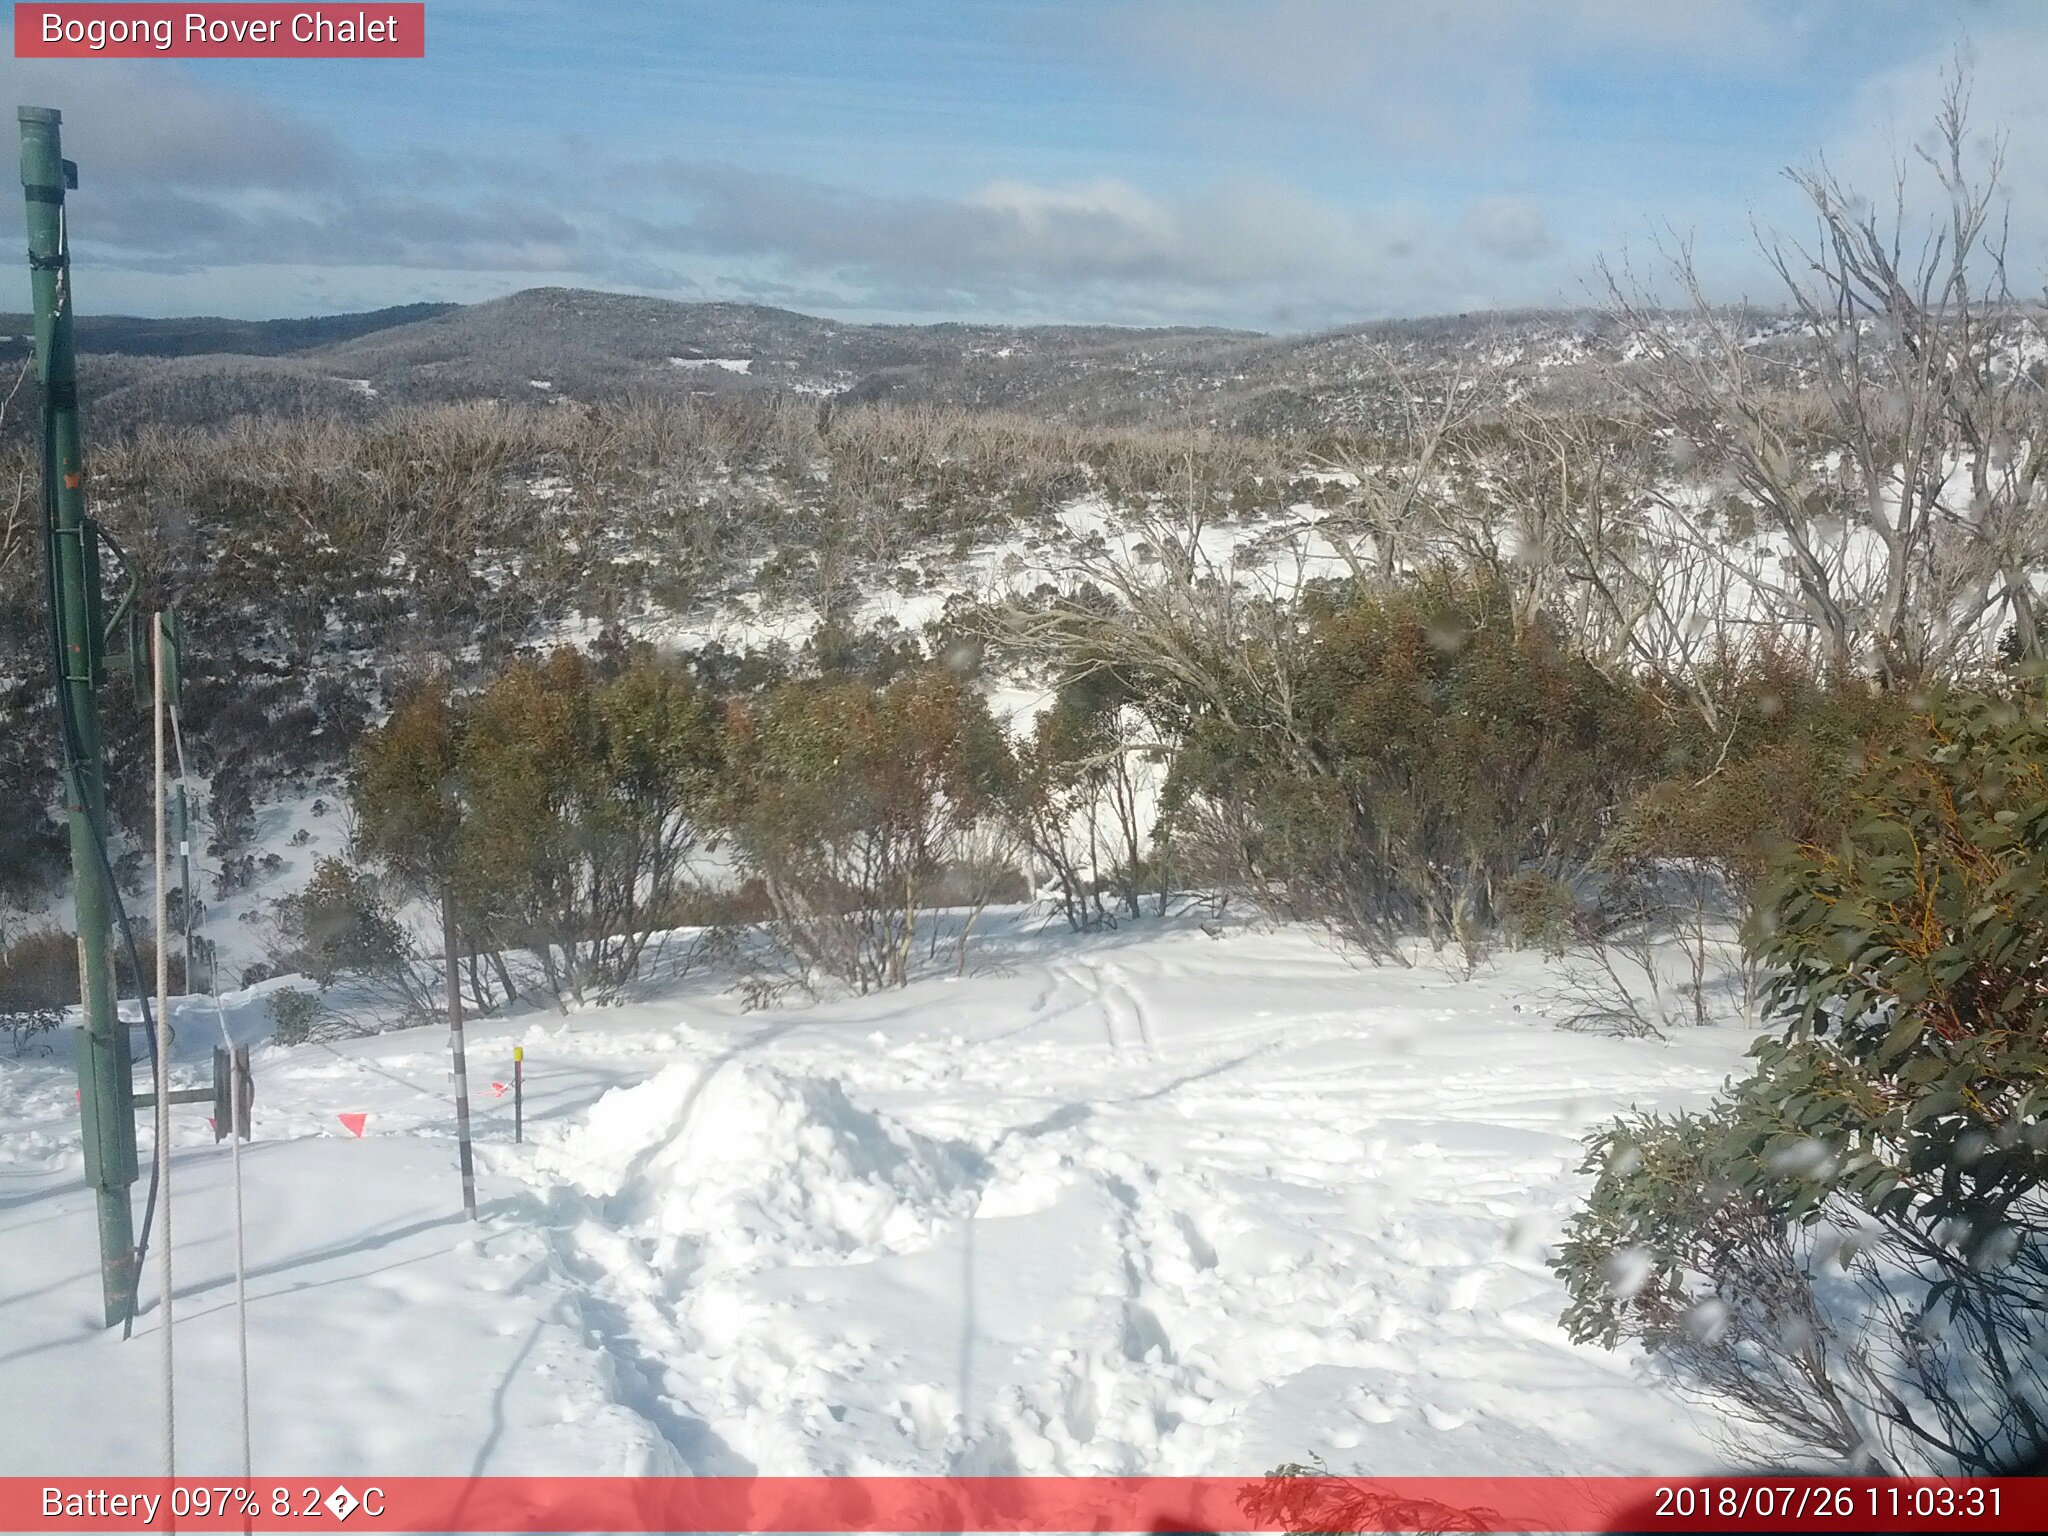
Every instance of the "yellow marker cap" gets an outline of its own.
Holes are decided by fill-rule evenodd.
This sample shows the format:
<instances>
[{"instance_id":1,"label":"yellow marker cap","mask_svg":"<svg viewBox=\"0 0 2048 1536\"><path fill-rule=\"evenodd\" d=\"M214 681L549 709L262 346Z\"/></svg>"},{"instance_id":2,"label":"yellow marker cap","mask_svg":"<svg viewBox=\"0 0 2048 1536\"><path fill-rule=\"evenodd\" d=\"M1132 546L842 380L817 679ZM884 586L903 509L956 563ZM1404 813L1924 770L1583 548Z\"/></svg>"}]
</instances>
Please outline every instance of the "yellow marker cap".
<instances>
[{"instance_id":1,"label":"yellow marker cap","mask_svg":"<svg viewBox=\"0 0 2048 1536\"><path fill-rule=\"evenodd\" d=\"M513 1054L515 1061L523 1061L523 1046L515 1046Z\"/></svg>"}]
</instances>

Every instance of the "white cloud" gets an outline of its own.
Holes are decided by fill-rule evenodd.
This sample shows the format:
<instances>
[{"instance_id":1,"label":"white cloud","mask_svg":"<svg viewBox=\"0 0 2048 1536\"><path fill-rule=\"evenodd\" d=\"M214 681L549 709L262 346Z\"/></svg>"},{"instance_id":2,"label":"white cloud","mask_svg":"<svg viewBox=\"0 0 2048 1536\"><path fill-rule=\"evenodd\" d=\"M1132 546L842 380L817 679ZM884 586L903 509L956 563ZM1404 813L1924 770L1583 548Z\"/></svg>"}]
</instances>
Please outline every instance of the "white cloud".
<instances>
[{"instance_id":1,"label":"white cloud","mask_svg":"<svg viewBox=\"0 0 2048 1536\"><path fill-rule=\"evenodd\" d=\"M1163 196L1116 177L1057 184L1003 177L954 198L886 196L725 166L670 160L632 179L681 194L688 217L635 227L633 244L651 260L665 253L701 284L718 285L706 270L765 272L787 285L826 283L861 309L1151 321L1188 320L1320 325L1348 319L1480 303L1539 304L1564 296L1562 274L1535 260L1553 254L1539 205L1524 197L1483 198L1457 219L1398 205L1351 211L1278 183L1238 180L1179 197Z\"/></svg>"},{"instance_id":2,"label":"white cloud","mask_svg":"<svg viewBox=\"0 0 2048 1536\"><path fill-rule=\"evenodd\" d=\"M154 187L252 187L307 191L332 184L343 171L347 155L327 136L240 93L198 81L173 64L107 59L80 61L0 59L0 100L60 109L66 156L79 162L90 185L125 184Z\"/></svg>"},{"instance_id":3,"label":"white cloud","mask_svg":"<svg viewBox=\"0 0 2048 1536\"><path fill-rule=\"evenodd\" d=\"M1493 254L1515 261L1525 260L1543 252L1550 242L1541 208L1532 198L1501 195L1481 198L1468 207L1463 220L1464 231L1482 247Z\"/></svg>"},{"instance_id":4,"label":"white cloud","mask_svg":"<svg viewBox=\"0 0 2048 1536\"><path fill-rule=\"evenodd\" d=\"M1841 122L1821 151L1828 167L1845 186L1871 197L1889 215L1897 168L1903 166L1909 211L1920 226L1942 210L1941 194L1918 151L1933 148L1933 131L1947 83L1960 66L1969 89L1971 131L1965 164L1978 177L1987 172L1995 152L2004 152L2002 185L2009 200L2013 254L2022 269L2012 273L2017 286L2038 286L2048 248L2048 98L2040 83L2048 77L2048 28L2032 18L1976 31L1960 43L1932 47L1914 59L1872 75L1843 106Z\"/></svg>"},{"instance_id":5,"label":"white cloud","mask_svg":"<svg viewBox=\"0 0 2048 1536\"><path fill-rule=\"evenodd\" d=\"M1444 0L1402 5L1363 4L1353 0L1272 0L1255 6L1227 0L1132 0L1103 22L1108 35L1125 56L1183 83L1194 95L1220 91L1336 120L1381 150L1441 154L1484 150L1508 140L1532 113L1545 72L1562 65L1580 68L1666 60L1747 72L1778 69L1806 25L1791 8L1758 0L1687 0L1682 5L1618 0Z\"/></svg>"}]
</instances>

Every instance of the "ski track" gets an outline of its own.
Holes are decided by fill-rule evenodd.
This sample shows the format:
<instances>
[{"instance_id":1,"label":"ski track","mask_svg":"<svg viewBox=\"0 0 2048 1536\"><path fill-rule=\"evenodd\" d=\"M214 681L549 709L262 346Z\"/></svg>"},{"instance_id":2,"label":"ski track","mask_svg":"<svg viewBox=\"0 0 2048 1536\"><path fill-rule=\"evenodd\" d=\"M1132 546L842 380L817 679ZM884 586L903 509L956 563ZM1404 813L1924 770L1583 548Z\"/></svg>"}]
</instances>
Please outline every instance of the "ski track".
<instances>
[{"instance_id":1,"label":"ski track","mask_svg":"<svg viewBox=\"0 0 2048 1536\"><path fill-rule=\"evenodd\" d=\"M1623 1356L1569 1346L1555 1323L1562 1293L1543 1262L1575 1192L1584 1126L1630 1101L1696 1103L1740 1056L1739 1034L1672 1047L1571 1037L1507 1016L1520 980L1460 985L1426 972L1354 970L1299 937L1167 930L1144 939L1024 941L997 974L767 1016L673 1003L474 1028L471 1079L487 1093L495 1056L514 1039L528 1043L529 1145L515 1148L487 1105L479 1161L500 1205L487 1227L518 1271L494 1282L529 1321L532 1362L505 1371L561 1405L526 1417L603 1428L609 1470L661 1473L1243 1473L1320 1453L1339 1469L1417 1472L1647 1471L1711 1466L1711 1427ZM445 1068L431 1037L407 1033L321 1050L261 1051L257 1134L298 1146L338 1135L332 1114L376 1094L372 1133L444 1147L453 1127L430 1096ZM0 1108L18 1114L0 1166L55 1168L63 1159L69 1073L0 1075ZM476 1465L510 1455L503 1384Z\"/></svg>"}]
</instances>

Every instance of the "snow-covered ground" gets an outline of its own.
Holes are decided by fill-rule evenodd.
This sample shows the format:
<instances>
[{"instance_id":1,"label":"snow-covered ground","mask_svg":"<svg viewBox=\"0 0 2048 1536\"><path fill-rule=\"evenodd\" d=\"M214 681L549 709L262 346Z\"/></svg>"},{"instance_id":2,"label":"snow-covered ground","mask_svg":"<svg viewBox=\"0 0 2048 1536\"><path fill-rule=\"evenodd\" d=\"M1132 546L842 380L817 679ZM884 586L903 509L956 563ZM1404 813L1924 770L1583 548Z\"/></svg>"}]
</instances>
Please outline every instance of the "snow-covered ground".
<instances>
[{"instance_id":1,"label":"snow-covered ground","mask_svg":"<svg viewBox=\"0 0 2048 1536\"><path fill-rule=\"evenodd\" d=\"M246 1152L256 1468L305 1473L630 1472L1253 1472L1320 1453L1334 1469L1397 1473L1639 1473L1708 1469L1720 1461L1712 1417L1648 1376L1639 1360L1569 1345L1556 1324L1563 1293L1543 1262L1577 1193L1583 1130L1624 1106L1698 1104L1736 1064L1747 1037L1733 1027L1624 1041L1558 1032L1536 1002L1551 983L1535 959L1511 956L1475 977L1352 965L1304 933L1156 922L1081 939L1015 911L997 916L968 973L873 997L746 1014L710 974L629 1006L473 1024L482 1219L460 1219L444 1030L418 1028L335 1045L257 1046L256 1139ZM0 1472L154 1471L159 1407L155 1261L134 1341L101 1331L92 1202L81 1181L71 1066L62 1054L0 1061L0 1396L35 1405L0 1436ZM198 1108L178 1109L172 1202L180 1472L226 1474L238 1466L229 1163ZM219 1032L210 1002L176 1005L177 1046L192 1075ZM514 1043L527 1050L528 1141L514 1146L508 1082ZM266 1031L265 986L226 1002L238 1039ZM359 1140L336 1117L367 1114Z\"/></svg>"}]
</instances>

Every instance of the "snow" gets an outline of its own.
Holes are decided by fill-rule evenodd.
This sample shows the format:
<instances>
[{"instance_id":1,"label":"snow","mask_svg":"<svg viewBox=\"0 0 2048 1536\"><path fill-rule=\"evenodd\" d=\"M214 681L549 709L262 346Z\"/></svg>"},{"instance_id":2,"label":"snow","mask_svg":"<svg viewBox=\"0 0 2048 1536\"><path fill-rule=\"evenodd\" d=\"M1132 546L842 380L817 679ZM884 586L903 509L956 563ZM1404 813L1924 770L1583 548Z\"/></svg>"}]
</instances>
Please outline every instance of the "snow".
<instances>
[{"instance_id":1,"label":"snow","mask_svg":"<svg viewBox=\"0 0 2048 1536\"><path fill-rule=\"evenodd\" d=\"M752 359L712 358L689 358L672 356L667 360L674 367L693 370L707 368L714 368L738 374L749 374L752 368Z\"/></svg>"},{"instance_id":2,"label":"snow","mask_svg":"<svg viewBox=\"0 0 2048 1536\"><path fill-rule=\"evenodd\" d=\"M331 1045L256 1046L256 1138L246 1151L257 1467L310 1473L1247 1473L1321 1453L1335 1469L1423 1474L1700 1471L1718 1463L1714 1422L1623 1355L1569 1345L1556 1323L1564 1295L1543 1261L1581 1187L1579 1137L1620 1108L1698 1105L1739 1061L1746 1034L1712 1027L1649 1042L1560 1033L1541 1012L1556 976L1514 955L1463 981L1435 966L1362 968L1302 932L1151 919L1083 938L1016 908L991 915L965 977L932 976L902 991L749 1014L710 972L624 1006L486 1020L469 1030L482 1219L460 1219L443 1029L424 1026ZM158 1403L154 1267L134 1342L101 1331L91 1194L82 1186L68 1046L53 1055L0 1060L0 1391L38 1404L0 1440L0 1472L111 1473L154 1470ZM197 1107L176 1111L174 1166L180 1471L207 1476L237 1465L228 1160ZM173 1006L181 1075L195 1078L219 1030L209 1001ZM262 1038L268 985L225 999L235 1037ZM526 1048L528 1142L514 1146L508 1082L512 1045ZM338 1124L340 1113L368 1115L361 1140Z\"/></svg>"}]
</instances>

